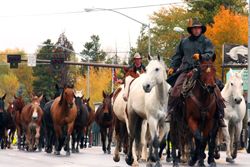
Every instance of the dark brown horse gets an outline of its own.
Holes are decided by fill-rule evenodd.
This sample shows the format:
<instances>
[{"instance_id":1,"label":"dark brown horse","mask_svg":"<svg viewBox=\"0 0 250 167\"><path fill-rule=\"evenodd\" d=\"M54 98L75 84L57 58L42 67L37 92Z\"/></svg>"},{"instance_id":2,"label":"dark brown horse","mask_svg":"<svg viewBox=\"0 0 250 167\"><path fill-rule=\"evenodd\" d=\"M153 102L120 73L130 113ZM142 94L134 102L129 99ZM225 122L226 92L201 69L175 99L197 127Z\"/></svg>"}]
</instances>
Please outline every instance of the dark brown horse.
<instances>
[{"instance_id":1,"label":"dark brown horse","mask_svg":"<svg viewBox=\"0 0 250 167\"><path fill-rule=\"evenodd\" d=\"M21 113L21 119L22 127L25 133L25 137L26 141L25 140L26 147L28 151L34 151L38 148L39 144L40 134L40 130L42 123L43 111L40 106L40 103L43 97L44 96L36 97L38 96L33 96L32 98L32 102L24 106Z\"/></svg>"},{"instance_id":2,"label":"dark brown horse","mask_svg":"<svg viewBox=\"0 0 250 167\"><path fill-rule=\"evenodd\" d=\"M216 70L213 64L213 61L209 60L210 61L201 61L201 62L198 68L199 73L200 73L193 88L190 93L185 100L186 121L194 137L195 141L195 149L190 161L189 160L189 165L192 166L196 163L197 159L199 162L199 166L204 166L205 152L205 148L208 141L209 151L208 163L212 166L216 166L214 159L215 139L217 132L218 128L217 121L215 121L214 116L217 109L217 98L216 90L217 92L215 80Z\"/></svg>"},{"instance_id":3,"label":"dark brown horse","mask_svg":"<svg viewBox=\"0 0 250 167\"><path fill-rule=\"evenodd\" d=\"M92 131L92 125L95 120L95 111L91 108L90 103L90 98L83 98L83 104L86 105L87 108L89 113L88 116L88 122L86 128L84 130L84 135L83 139L84 139L84 144L82 140L82 144L81 142L82 149L84 146L86 149L87 145L87 140L89 140L89 144L88 147L92 147L93 142Z\"/></svg>"},{"instance_id":4,"label":"dark brown horse","mask_svg":"<svg viewBox=\"0 0 250 167\"><path fill-rule=\"evenodd\" d=\"M61 95L55 99L51 107L52 121L53 119L54 128L56 136L55 155L60 155L61 148L65 145L66 155L70 155L70 150L69 146L70 136L72 133L74 125L74 122L76 118L77 114L77 108L74 101L75 101L74 91L73 89L68 87L64 87L64 89ZM66 135L63 134L67 133L66 134Z\"/></svg>"},{"instance_id":5,"label":"dark brown horse","mask_svg":"<svg viewBox=\"0 0 250 167\"><path fill-rule=\"evenodd\" d=\"M98 108L96 112L95 122L99 125L101 134L102 146L103 152L106 153L106 151L107 151L109 155L111 152L111 146L113 131L113 126L114 128L113 121L113 113L111 101L113 94L114 93L108 94L106 94L103 90L103 102ZM106 138L108 135L108 145L106 148ZM108 128L108 132L107 134L107 130Z\"/></svg>"},{"instance_id":6,"label":"dark brown horse","mask_svg":"<svg viewBox=\"0 0 250 167\"><path fill-rule=\"evenodd\" d=\"M14 108L14 119L17 130L18 142L18 149L21 149L21 145L22 145L24 146L23 140L24 142L24 138L21 122L21 114L22 110L25 105L24 101L22 97L23 96L18 97L14 96L13 106Z\"/></svg>"},{"instance_id":7,"label":"dark brown horse","mask_svg":"<svg viewBox=\"0 0 250 167\"><path fill-rule=\"evenodd\" d=\"M15 113L14 106L13 102L9 102L9 104L7 110L8 124L7 122L6 128L7 132L9 129L9 132L6 137L7 137L7 147L9 148L11 147L11 143L12 143L14 139L14 135L16 130L15 119Z\"/></svg>"}]
</instances>

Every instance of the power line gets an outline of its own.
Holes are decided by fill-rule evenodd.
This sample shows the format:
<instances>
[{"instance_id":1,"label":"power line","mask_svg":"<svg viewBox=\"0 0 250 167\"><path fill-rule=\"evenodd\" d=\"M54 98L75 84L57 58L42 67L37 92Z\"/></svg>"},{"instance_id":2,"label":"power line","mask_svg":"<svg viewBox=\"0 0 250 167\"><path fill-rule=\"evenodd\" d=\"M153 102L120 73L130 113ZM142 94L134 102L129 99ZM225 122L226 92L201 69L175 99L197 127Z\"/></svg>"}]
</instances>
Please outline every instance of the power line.
<instances>
[{"instance_id":1,"label":"power line","mask_svg":"<svg viewBox=\"0 0 250 167\"><path fill-rule=\"evenodd\" d=\"M84 10L77 10L79 11L74 11L58 12L47 13L33 14L28 14L12 15L0 15L0 18L4 18L19 17L34 17L45 16L60 15L75 14L79 14L87 12ZM110 8L110 10L126 10L131 9L146 8L150 7L165 6L170 5L185 4L185 2L174 2L170 3L156 4L149 5L133 6L124 7L114 8ZM100 11L103 9L96 9L96 11Z\"/></svg>"}]
</instances>

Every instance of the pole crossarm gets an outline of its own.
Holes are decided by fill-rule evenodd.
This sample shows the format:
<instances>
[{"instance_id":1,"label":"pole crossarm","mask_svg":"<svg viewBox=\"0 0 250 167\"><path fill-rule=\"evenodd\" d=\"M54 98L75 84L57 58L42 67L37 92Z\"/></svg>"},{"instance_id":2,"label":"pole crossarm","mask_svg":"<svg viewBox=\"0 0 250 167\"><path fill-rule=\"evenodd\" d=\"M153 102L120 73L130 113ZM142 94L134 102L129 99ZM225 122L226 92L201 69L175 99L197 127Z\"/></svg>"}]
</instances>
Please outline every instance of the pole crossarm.
<instances>
[{"instance_id":1,"label":"pole crossarm","mask_svg":"<svg viewBox=\"0 0 250 167\"><path fill-rule=\"evenodd\" d=\"M90 66L99 67L114 68L125 68L130 67L126 65L112 64L105 64L101 63L87 62L76 62L68 61L64 61L64 64L71 65L77 65ZM48 60L37 59L36 61L37 63L50 64L51 62L52 61ZM22 62L26 62L29 60L25 59L21 59Z\"/></svg>"}]
</instances>

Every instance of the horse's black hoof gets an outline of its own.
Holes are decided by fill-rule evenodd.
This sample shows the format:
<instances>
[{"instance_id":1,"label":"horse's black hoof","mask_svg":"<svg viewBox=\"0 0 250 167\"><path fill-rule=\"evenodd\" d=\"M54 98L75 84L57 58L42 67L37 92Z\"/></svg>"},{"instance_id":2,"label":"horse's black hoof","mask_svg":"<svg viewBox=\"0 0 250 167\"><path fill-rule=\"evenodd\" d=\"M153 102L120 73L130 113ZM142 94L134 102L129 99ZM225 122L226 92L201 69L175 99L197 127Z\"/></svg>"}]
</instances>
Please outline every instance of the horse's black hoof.
<instances>
[{"instance_id":1,"label":"horse's black hoof","mask_svg":"<svg viewBox=\"0 0 250 167\"><path fill-rule=\"evenodd\" d=\"M92 144L91 146L89 143L88 148L92 148Z\"/></svg>"},{"instance_id":2,"label":"horse's black hoof","mask_svg":"<svg viewBox=\"0 0 250 167\"><path fill-rule=\"evenodd\" d=\"M132 157L128 157L128 155L125 159L126 163L131 166L133 164L134 160Z\"/></svg>"},{"instance_id":3,"label":"horse's black hoof","mask_svg":"<svg viewBox=\"0 0 250 167\"><path fill-rule=\"evenodd\" d=\"M191 159L188 163L189 166L194 166L196 164L197 160Z\"/></svg>"},{"instance_id":4,"label":"horse's black hoof","mask_svg":"<svg viewBox=\"0 0 250 167\"><path fill-rule=\"evenodd\" d=\"M76 150L74 149L72 149L72 153L76 153Z\"/></svg>"},{"instance_id":5,"label":"horse's black hoof","mask_svg":"<svg viewBox=\"0 0 250 167\"><path fill-rule=\"evenodd\" d=\"M119 162L120 160L120 159L119 155L115 155L113 158L114 162Z\"/></svg>"},{"instance_id":6,"label":"horse's black hoof","mask_svg":"<svg viewBox=\"0 0 250 167\"><path fill-rule=\"evenodd\" d=\"M203 161L198 163L198 167L206 167Z\"/></svg>"},{"instance_id":7,"label":"horse's black hoof","mask_svg":"<svg viewBox=\"0 0 250 167\"><path fill-rule=\"evenodd\" d=\"M83 144L80 144L80 149L83 149L84 148Z\"/></svg>"},{"instance_id":8,"label":"horse's black hoof","mask_svg":"<svg viewBox=\"0 0 250 167\"><path fill-rule=\"evenodd\" d=\"M220 159L220 153L215 153L214 156L215 159Z\"/></svg>"},{"instance_id":9,"label":"horse's black hoof","mask_svg":"<svg viewBox=\"0 0 250 167\"><path fill-rule=\"evenodd\" d=\"M79 149L77 147L76 152L77 153L79 153Z\"/></svg>"},{"instance_id":10,"label":"horse's black hoof","mask_svg":"<svg viewBox=\"0 0 250 167\"><path fill-rule=\"evenodd\" d=\"M107 153L110 154L111 154L111 150L107 150Z\"/></svg>"},{"instance_id":11,"label":"horse's black hoof","mask_svg":"<svg viewBox=\"0 0 250 167\"><path fill-rule=\"evenodd\" d=\"M68 150L66 153L66 156L70 156L70 152Z\"/></svg>"},{"instance_id":12,"label":"horse's black hoof","mask_svg":"<svg viewBox=\"0 0 250 167\"><path fill-rule=\"evenodd\" d=\"M166 162L171 162L173 160L172 157L166 157Z\"/></svg>"},{"instance_id":13,"label":"horse's black hoof","mask_svg":"<svg viewBox=\"0 0 250 167\"><path fill-rule=\"evenodd\" d=\"M226 162L230 163L234 163L234 160L232 158L228 158L227 156L226 161Z\"/></svg>"},{"instance_id":14,"label":"horse's black hoof","mask_svg":"<svg viewBox=\"0 0 250 167\"><path fill-rule=\"evenodd\" d=\"M146 164L146 167L153 167L153 164L149 162L149 163Z\"/></svg>"},{"instance_id":15,"label":"horse's black hoof","mask_svg":"<svg viewBox=\"0 0 250 167\"><path fill-rule=\"evenodd\" d=\"M231 155L233 159L236 159L237 155L238 154L234 153Z\"/></svg>"},{"instance_id":16,"label":"horse's black hoof","mask_svg":"<svg viewBox=\"0 0 250 167\"><path fill-rule=\"evenodd\" d=\"M178 162L174 162L173 165L173 167L179 167L179 166Z\"/></svg>"},{"instance_id":17,"label":"horse's black hoof","mask_svg":"<svg viewBox=\"0 0 250 167\"><path fill-rule=\"evenodd\" d=\"M152 154L149 158L149 160L153 161L151 162L156 162L156 157L153 155Z\"/></svg>"},{"instance_id":18,"label":"horse's black hoof","mask_svg":"<svg viewBox=\"0 0 250 167\"><path fill-rule=\"evenodd\" d=\"M157 161L155 165L155 167L162 167L161 163L158 161Z\"/></svg>"},{"instance_id":19,"label":"horse's black hoof","mask_svg":"<svg viewBox=\"0 0 250 167\"><path fill-rule=\"evenodd\" d=\"M216 165L217 167L216 162L212 162L211 164L210 162L210 167L216 167Z\"/></svg>"},{"instance_id":20,"label":"horse's black hoof","mask_svg":"<svg viewBox=\"0 0 250 167\"><path fill-rule=\"evenodd\" d=\"M56 155L60 155L60 152L59 151L55 151L54 154Z\"/></svg>"}]
</instances>

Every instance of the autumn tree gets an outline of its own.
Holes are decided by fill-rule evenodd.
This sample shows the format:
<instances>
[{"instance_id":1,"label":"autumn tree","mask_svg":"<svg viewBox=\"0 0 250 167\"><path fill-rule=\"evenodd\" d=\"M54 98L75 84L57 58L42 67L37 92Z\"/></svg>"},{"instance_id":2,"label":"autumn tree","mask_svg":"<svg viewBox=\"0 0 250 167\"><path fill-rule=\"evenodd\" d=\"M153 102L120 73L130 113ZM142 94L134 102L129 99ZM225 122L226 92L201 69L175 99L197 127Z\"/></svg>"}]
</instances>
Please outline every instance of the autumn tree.
<instances>
[{"instance_id":1,"label":"autumn tree","mask_svg":"<svg viewBox=\"0 0 250 167\"><path fill-rule=\"evenodd\" d=\"M221 7L218 13L214 18L214 22L213 26L208 26L207 29L206 35L212 42L215 45L217 58L216 60L217 70L217 74L219 77L221 73L222 55L222 47L224 43L243 44L247 44L248 40L248 17L244 15L238 14L233 12L228 9L225 9L225 7Z\"/></svg>"},{"instance_id":2,"label":"autumn tree","mask_svg":"<svg viewBox=\"0 0 250 167\"><path fill-rule=\"evenodd\" d=\"M220 6L223 6L233 12L237 13L246 14L247 12L247 7L246 9L247 1L245 0L185 0L187 3L189 7L191 12L197 12L201 15L203 23L212 25L214 22L214 16L217 15L218 11L220 10Z\"/></svg>"},{"instance_id":3,"label":"autumn tree","mask_svg":"<svg viewBox=\"0 0 250 167\"><path fill-rule=\"evenodd\" d=\"M0 95L1 95L5 93L7 94L7 97L6 102L10 101L14 98L13 97L16 93L19 87L19 83L18 79L15 74L11 73L7 74L0 74Z\"/></svg>"},{"instance_id":4,"label":"autumn tree","mask_svg":"<svg viewBox=\"0 0 250 167\"><path fill-rule=\"evenodd\" d=\"M93 104L93 102L98 102L102 101L102 91L110 92L111 88L111 69L107 68L99 68L99 70L95 70L92 66L90 69L89 81L90 85L89 84L90 90L90 94L91 104ZM88 77L79 75L76 80L75 88L78 90L83 90L84 94L84 97L87 97L87 78Z\"/></svg>"}]
</instances>

